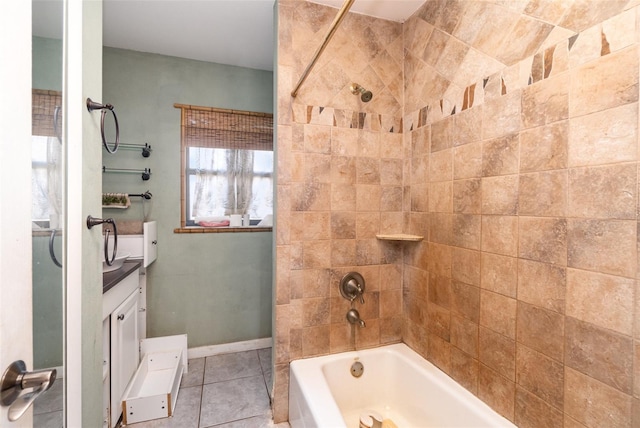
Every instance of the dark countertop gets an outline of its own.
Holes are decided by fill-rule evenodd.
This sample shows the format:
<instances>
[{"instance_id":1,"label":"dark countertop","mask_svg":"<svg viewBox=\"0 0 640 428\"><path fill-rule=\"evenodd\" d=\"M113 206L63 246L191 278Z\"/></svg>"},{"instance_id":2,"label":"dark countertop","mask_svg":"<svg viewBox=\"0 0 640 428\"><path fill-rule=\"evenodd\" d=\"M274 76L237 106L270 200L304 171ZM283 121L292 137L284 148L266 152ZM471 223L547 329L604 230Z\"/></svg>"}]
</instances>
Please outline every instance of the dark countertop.
<instances>
[{"instance_id":1,"label":"dark countertop","mask_svg":"<svg viewBox=\"0 0 640 428\"><path fill-rule=\"evenodd\" d=\"M103 273L103 294L105 293L134 271L140 267L142 263L140 260L127 260L120 269L111 272Z\"/></svg>"}]
</instances>

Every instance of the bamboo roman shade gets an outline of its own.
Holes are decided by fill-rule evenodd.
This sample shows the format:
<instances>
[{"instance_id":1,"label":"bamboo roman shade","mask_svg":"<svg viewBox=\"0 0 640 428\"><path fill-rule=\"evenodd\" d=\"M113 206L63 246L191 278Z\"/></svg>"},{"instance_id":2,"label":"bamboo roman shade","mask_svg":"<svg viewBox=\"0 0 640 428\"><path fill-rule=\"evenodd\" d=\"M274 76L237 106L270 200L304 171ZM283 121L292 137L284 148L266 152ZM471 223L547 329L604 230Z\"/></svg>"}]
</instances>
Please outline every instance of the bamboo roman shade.
<instances>
[{"instance_id":1,"label":"bamboo roman shade","mask_svg":"<svg viewBox=\"0 0 640 428\"><path fill-rule=\"evenodd\" d=\"M54 123L56 112L56 108L58 108L58 121L62 125L62 113L61 109L62 103L62 93L58 91L32 89L32 135L45 136L56 136L56 131ZM58 133L62 129L58 129Z\"/></svg>"},{"instance_id":2,"label":"bamboo roman shade","mask_svg":"<svg viewBox=\"0 0 640 428\"><path fill-rule=\"evenodd\" d=\"M173 106L181 109L181 130L183 147L198 147L255 150L273 150L273 114L265 113L231 110L177 104Z\"/></svg>"}]
</instances>

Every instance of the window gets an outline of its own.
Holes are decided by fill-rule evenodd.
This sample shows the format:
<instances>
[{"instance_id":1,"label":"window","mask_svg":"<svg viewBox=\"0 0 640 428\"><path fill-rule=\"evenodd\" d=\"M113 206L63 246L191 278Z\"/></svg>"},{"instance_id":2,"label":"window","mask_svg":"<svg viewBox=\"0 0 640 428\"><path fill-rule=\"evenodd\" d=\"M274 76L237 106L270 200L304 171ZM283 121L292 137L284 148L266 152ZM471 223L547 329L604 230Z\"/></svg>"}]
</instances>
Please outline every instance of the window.
<instances>
[{"instance_id":1,"label":"window","mask_svg":"<svg viewBox=\"0 0 640 428\"><path fill-rule=\"evenodd\" d=\"M182 168L182 212L181 227L197 226L199 219L216 219L234 214L249 214L252 226L273 212L273 120L272 114L226 110L204 107L175 105L182 110L181 130Z\"/></svg>"},{"instance_id":2,"label":"window","mask_svg":"<svg viewBox=\"0 0 640 428\"><path fill-rule=\"evenodd\" d=\"M32 89L32 178L31 182L32 190L32 220L37 227L58 228L62 209L62 145L60 131L61 115L60 111L62 98L61 92L44 90Z\"/></svg>"}]
</instances>

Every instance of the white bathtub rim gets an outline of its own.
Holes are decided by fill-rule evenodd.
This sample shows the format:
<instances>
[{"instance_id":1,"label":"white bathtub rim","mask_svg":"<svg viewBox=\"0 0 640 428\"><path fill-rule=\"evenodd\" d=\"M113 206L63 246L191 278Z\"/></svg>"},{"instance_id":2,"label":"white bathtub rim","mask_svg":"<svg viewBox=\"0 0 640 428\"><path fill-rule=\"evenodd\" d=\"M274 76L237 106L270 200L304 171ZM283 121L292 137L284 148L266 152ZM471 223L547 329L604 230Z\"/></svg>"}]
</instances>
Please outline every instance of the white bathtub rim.
<instances>
[{"instance_id":1,"label":"white bathtub rim","mask_svg":"<svg viewBox=\"0 0 640 428\"><path fill-rule=\"evenodd\" d=\"M491 420L491 427L515 428L514 424L499 414L475 395L459 384L433 364L422 357L404 343L398 343L379 347L322 356L292 361L290 365L292 381L304 373L304 382L296 381L315 420L322 421L323 425L338 428L346 427L344 420L323 373L323 366L335 361L355 358L364 354L391 353L404 360L413 368L424 372L443 388L451 391L461 398L474 411ZM331 400L325 400L327 396Z\"/></svg>"}]
</instances>

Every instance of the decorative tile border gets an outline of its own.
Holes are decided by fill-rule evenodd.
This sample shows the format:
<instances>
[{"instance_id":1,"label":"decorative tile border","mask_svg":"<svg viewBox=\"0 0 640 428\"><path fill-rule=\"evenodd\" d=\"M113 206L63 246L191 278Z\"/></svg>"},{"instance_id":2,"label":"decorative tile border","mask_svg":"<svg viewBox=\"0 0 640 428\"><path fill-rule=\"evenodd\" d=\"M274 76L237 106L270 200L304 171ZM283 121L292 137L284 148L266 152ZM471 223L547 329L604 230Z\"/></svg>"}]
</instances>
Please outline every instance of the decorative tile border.
<instances>
[{"instance_id":1,"label":"decorative tile border","mask_svg":"<svg viewBox=\"0 0 640 428\"><path fill-rule=\"evenodd\" d=\"M411 131L424 127L471 108L482 105L487 100L503 96L549 78L566 71L575 61L579 65L585 62L611 53L627 46L623 28L616 29L617 22L633 15L630 9L611 19L572 36L552 46L541 49L536 54L470 85L463 89L450 84L448 95L402 117L377 113L363 112L327 107L292 104L293 122L301 124L312 124L388 133L402 133L406 130ZM579 60L570 59L570 53L575 47L582 52L572 55ZM609 37L605 33L606 26L611 33ZM579 46L582 39L585 41ZM628 13L627 17L622 16Z\"/></svg>"}]
</instances>

